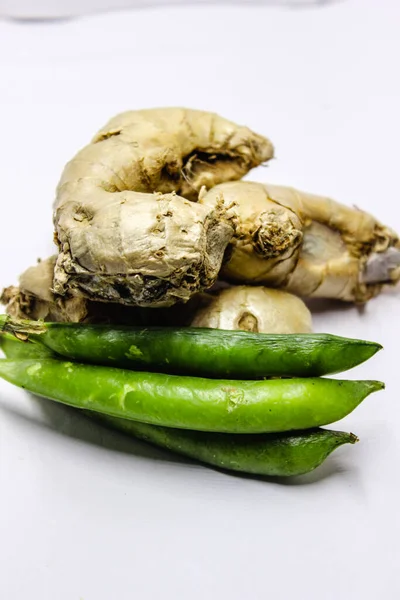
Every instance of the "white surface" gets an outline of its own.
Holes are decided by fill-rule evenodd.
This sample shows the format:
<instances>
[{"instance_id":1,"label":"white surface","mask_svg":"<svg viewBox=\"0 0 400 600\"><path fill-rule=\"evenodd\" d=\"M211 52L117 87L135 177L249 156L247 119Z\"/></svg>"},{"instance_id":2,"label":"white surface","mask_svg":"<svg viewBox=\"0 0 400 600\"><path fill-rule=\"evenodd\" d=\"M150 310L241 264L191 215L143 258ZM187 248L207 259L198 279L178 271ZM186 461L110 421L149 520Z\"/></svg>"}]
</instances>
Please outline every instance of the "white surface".
<instances>
[{"instance_id":1,"label":"white surface","mask_svg":"<svg viewBox=\"0 0 400 600\"><path fill-rule=\"evenodd\" d=\"M397 600L400 596L399 573L399 444L398 342L400 290L388 292L370 303L362 315L353 307L328 307L315 315L316 329L380 340L386 350L348 376L385 379L388 391L370 398L337 428L355 431L362 441L354 447L343 447L311 476L283 485L230 476L178 460L90 424L66 408L35 399L1 382L0 386L0 598L7 600L143 600L164 599L341 600ZM51 201L63 165L111 115L123 109L178 104L215 110L270 136L277 146L277 159L268 169L259 169L251 177L329 194L346 203L360 205L400 230L398 169L400 85L398 74L400 7L397 1L347 0L319 10L289 11L269 8L144 10L48 25L22 25L0 21L1 187L0 284L10 284L35 258L52 252Z\"/></svg>"},{"instance_id":2,"label":"white surface","mask_svg":"<svg viewBox=\"0 0 400 600\"><path fill-rule=\"evenodd\" d=\"M34 4L31 0L0 0L0 14L19 19L47 19L62 18L77 15L82 15L110 10L129 8L139 8L188 4L187 0L35 0ZM301 7L320 4L324 4L337 1L338 0L246 0L248 4L271 5L279 5L289 7ZM192 0L192 3L199 5L204 4L208 5L213 4L241 4L243 0Z\"/></svg>"},{"instance_id":3,"label":"white surface","mask_svg":"<svg viewBox=\"0 0 400 600\"><path fill-rule=\"evenodd\" d=\"M188 4L187 0L35 0L34 4L31 0L0 0L0 14L19 19L47 19L62 18L77 15L84 15L89 13L128 8L139 8L163 6L175 6ZM247 0L248 4L271 5L277 5L289 7L301 7L320 4L324 4L337 1L338 0ZM228 4L241 4L243 0L192 0L191 4Z\"/></svg>"}]
</instances>

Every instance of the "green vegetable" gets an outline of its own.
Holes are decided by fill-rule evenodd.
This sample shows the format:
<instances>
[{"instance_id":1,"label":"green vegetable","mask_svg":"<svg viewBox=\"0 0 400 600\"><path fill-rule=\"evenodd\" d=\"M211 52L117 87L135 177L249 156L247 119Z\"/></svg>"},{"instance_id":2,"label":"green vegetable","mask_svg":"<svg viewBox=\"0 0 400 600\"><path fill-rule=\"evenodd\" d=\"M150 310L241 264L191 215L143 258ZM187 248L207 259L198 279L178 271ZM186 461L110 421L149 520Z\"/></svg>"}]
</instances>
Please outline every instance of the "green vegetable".
<instances>
[{"instance_id":1,"label":"green vegetable","mask_svg":"<svg viewBox=\"0 0 400 600\"><path fill-rule=\"evenodd\" d=\"M258 334L241 331L230 331L194 328L153 328L65 323L40 323L32 321L19 321L0 314L0 329L37 341L64 357L79 361L140 370L236 379L255 379L270 376L284 376L313 377L345 371L363 362L375 354L382 347L377 343L340 337L327 334Z\"/></svg>"},{"instance_id":2,"label":"green vegetable","mask_svg":"<svg viewBox=\"0 0 400 600\"><path fill-rule=\"evenodd\" d=\"M278 476L298 475L311 471L321 464L329 454L342 444L357 442L357 437L353 434L327 430L310 430L302 432L273 434L235 435L199 432L160 427L92 412L87 412L91 417L113 428L160 447L220 468L259 475ZM5 334L0 336L0 346L7 358L41 357L41 351L47 350L38 344L20 342L13 336Z\"/></svg>"},{"instance_id":3,"label":"green vegetable","mask_svg":"<svg viewBox=\"0 0 400 600\"><path fill-rule=\"evenodd\" d=\"M300 379L280 379L261 381L213 380L193 377L129 371L115 368L81 364L50 359L30 360L0 360L0 376L10 382L42 396L70 405L115 416L164 426L188 429L234 433L278 432L299 429L307 429L339 420L352 411L369 393L382 389L385 385L376 381L348 381L318 378Z\"/></svg>"},{"instance_id":4,"label":"green vegetable","mask_svg":"<svg viewBox=\"0 0 400 600\"><path fill-rule=\"evenodd\" d=\"M41 344L28 341L24 342L19 340L12 334L2 333L0 336L0 348L7 358L25 359L34 358L55 358L56 356L53 351Z\"/></svg>"},{"instance_id":5,"label":"green vegetable","mask_svg":"<svg viewBox=\"0 0 400 600\"><path fill-rule=\"evenodd\" d=\"M348 443L353 444L359 440L354 434L329 430L317 429L292 433L241 435L187 431L156 426L98 414L94 418L113 428L160 447L205 463L224 469L266 476L290 476L304 474L318 467L327 457L332 452L341 445Z\"/></svg>"}]
</instances>

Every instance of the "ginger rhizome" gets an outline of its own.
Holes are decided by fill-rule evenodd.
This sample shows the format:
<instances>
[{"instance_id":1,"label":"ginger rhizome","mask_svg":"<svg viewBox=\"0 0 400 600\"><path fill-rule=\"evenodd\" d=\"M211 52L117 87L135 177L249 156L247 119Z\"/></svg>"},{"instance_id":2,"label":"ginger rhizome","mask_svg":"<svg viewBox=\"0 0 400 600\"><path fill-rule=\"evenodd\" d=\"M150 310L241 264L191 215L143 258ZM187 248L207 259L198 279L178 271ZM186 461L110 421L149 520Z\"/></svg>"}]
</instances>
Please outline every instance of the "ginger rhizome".
<instances>
[{"instance_id":1,"label":"ginger rhizome","mask_svg":"<svg viewBox=\"0 0 400 600\"><path fill-rule=\"evenodd\" d=\"M234 233L234 223L227 204L222 200L211 207L193 202L202 186L212 187L221 182L239 179L252 168L273 157L273 147L269 140L214 114L200 111L172 108L126 112L117 116L98 132L90 144L81 150L66 166L58 186L54 209L55 236L59 249L54 274L54 292L59 295L74 294L93 300L139 306L168 306L180 301L185 302L196 293L211 286L217 278L225 250Z\"/></svg>"},{"instance_id":2,"label":"ginger rhizome","mask_svg":"<svg viewBox=\"0 0 400 600\"><path fill-rule=\"evenodd\" d=\"M113 303L100 302L90 300L80 295L62 295L55 294L52 288L56 256L52 256L30 267L22 273L19 279L19 286L10 286L4 290L0 298L0 302L6 305L6 312L14 318L23 319L41 320L51 322L73 322L133 325L187 325L197 309L198 300L182 305L175 305L169 308L160 308L156 309L135 307ZM202 297L202 293L194 297Z\"/></svg>"},{"instance_id":3,"label":"ginger rhizome","mask_svg":"<svg viewBox=\"0 0 400 600\"><path fill-rule=\"evenodd\" d=\"M384 283L395 283L400 277L400 262L399 239L393 230L380 224L374 217L363 211L345 206L329 198L306 193L287 187L241 181L222 184L200 194L200 203L211 207L222 198L232 206L237 218L236 232L227 250L220 277L232 282L278 287L300 296L334 298L362 303L379 293Z\"/></svg>"},{"instance_id":4,"label":"ginger rhizome","mask_svg":"<svg viewBox=\"0 0 400 600\"><path fill-rule=\"evenodd\" d=\"M229 330L241 330L262 333L286 334L291 333L308 333L312 331L312 322L311 313L301 299L284 291L258 286L233 286L228 288L220 290L214 294L204 294L203 306L198 308L191 321L191 326L214 328Z\"/></svg>"},{"instance_id":5,"label":"ginger rhizome","mask_svg":"<svg viewBox=\"0 0 400 600\"><path fill-rule=\"evenodd\" d=\"M179 108L168 108L126 112L111 119L66 166L59 182L54 208L55 239L59 254L23 274L19 288L7 288L2 296L11 314L49 320L127 322L174 324L189 323L199 305L201 293L212 287L218 279L234 284L278 288L299 296L324 297L362 303L379 293L385 283L394 283L400 279L400 246L398 236L366 212L344 206L330 199L279 186L239 181L248 171L273 157L273 146L268 139L212 113ZM244 291L226 293L233 305ZM259 295L258 303L271 297L270 292L253 292ZM154 309L154 317L143 311ZM234 322L234 310L229 317Z\"/></svg>"},{"instance_id":6,"label":"ginger rhizome","mask_svg":"<svg viewBox=\"0 0 400 600\"><path fill-rule=\"evenodd\" d=\"M95 302L80 296L58 296L51 290L56 257L53 256L29 268L20 276L19 287L11 286L4 291L1 299L7 306L7 313L14 318L61 322L111 323L149 326L153 325L186 326L241 330L265 333L306 333L312 331L311 313L299 298L283 291L254 286L234 286L196 295L187 304L155 309L134 307L112 303Z\"/></svg>"}]
</instances>

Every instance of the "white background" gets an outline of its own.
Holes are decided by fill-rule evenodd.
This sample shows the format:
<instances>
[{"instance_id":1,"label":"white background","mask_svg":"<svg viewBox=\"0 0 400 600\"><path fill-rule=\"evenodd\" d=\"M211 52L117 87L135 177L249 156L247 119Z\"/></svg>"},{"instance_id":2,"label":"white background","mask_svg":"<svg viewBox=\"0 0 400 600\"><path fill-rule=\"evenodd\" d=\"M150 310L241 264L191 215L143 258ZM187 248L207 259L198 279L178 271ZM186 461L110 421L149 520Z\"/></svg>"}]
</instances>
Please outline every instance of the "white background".
<instances>
[{"instance_id":1,"label":"white background","mask_svg":"<svg viewBox=\"0 0 400 600\"><path fill-rule=\"evenodd\" d=\"M347 376L383 379L388 390L370 398L338 427L358 433L361 443L341 449L313 474L287 483L260 481L228 475L174 458L96 426L64 407L35 399L1 382L0 391L0 598L7 600L215 600L296 600L399 599L400 524L399 291L391 290L370 303L362 313L352 306L317 305L315 329L382 341L386 350ZM16 282L18 274L40 257L53 253L51 211L54 189L64 164L111 115L125 109L167 105L183 105L213 110L269 136L276 145L277 160L251 177L331 195L344 203L359 205L400 231L399 187L400 93L400 4L395 0L344 0L319 9L241 7L148 9L49 23L0 22L0 174L0 286Z\"/></svg>"}]
</instances>

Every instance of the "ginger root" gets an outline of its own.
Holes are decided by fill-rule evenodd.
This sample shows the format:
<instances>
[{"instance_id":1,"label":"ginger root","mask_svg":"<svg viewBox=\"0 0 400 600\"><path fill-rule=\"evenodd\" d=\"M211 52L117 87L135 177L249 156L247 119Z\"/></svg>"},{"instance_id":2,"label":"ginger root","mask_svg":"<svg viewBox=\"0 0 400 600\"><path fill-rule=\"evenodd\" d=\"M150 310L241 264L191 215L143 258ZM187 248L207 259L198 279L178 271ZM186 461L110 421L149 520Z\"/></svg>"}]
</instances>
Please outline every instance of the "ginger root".
<instances>
[{"instance_id":1,"label":"ginger root","mask_svg":"<svg viewBox=\"0 0 400 600\"><path fill-rule=\"evenodd\" d=\"M4 289L0 299L2 303L6 305L8 314L16 318L51 321L78 322L85 321L88 314L87 302L84 298L70 297L56 297L52 291L54 268L57 257L53 256L45 260L42 260L22 273L19 279L19 287L13 286Z\"/></svg>"},{"instance_id":2,"label":"ginger root","mask_svg":"<svg viewBox=\"0 0 400 600\"><path fill-rule=\"evenodd\" d=\"M186 304L157 309L133 307L113 303L93 302L83 297L65 296L57 296L51 289L56 256L52 256L27 269L19 278L19 287L11 286L4 290L0 300L4 304L9 315L16 318L60 322L106 323L123 325L164 326L188 326L243 330L264 333L303 333L312 331L311 313L300 299L283 291L251 286L237 286L215 290L211 293L199 293Z\"/></svg>"},{"instance_id":3,"label":"ginger root","mask_svg":"<svg viewBox=\"0 0 400 600\"><path fill-rule=\"evenodd\" d=\"M207 294L207 302L203 301L203 307L198 310L191 322L192 327L205 327L229 330L241 330L259 333L308 333L312 331L312 322L311 313L303 302L297 297L284 291L254 286L234 286L220 291L214 295Z\"/></svg>"},{"instance_id":4,"label":"ginger root","mask_svg":"<svg viewBox=\"0 0 400 600\"><path fill-rule=\"evenodd\" d=\"M394 283L400 279L400 249L399 239L395 232L379 223L374 217L363 211L345 206L328 198L301 192L291 188L247 182L232 182L216 186L208 192L200 193L200 203L211 206L222 198L229 204L233 203L238 221L236 232L228 248L220 276L228 281L279 287L299 296L333 298L362 303L379 293L384 283Z\"/></svg>"},{"instance_id":5,"label":"ginger root","mask_svg":"<svg viewBox=\"0 0 400 600\"><path fill-rule=\"evenodd\" d=\"M56 255L39 262L22 273L19 279L19 286L10 286L4 289L0 297L0 303L6 305L6 311L10 316L21 319L41 320L55 322L78 322L123 325L156 326L188 326L198 308L204 305L204 299L209 297L205 294L197 294L187 304L158 309L135 307L118 304L92 301L81 296L57 295L52 290L54 270Z\"/></svg>"},{"instance_id":6,"label":"ginger root","mask_svg":"<svg viewBox=\"0 0 400 600\"><path fill-rule=\"evenodd\" d=\"M252 168L273 157L273 147L269 140L211 113L177 108L130 111L117 116L98 132L90 144L81 150L66 166L58 186L54 209L55 239L60 251L55 265L53 289L56 294L82 296L91 300L149 307L169 306L180 301L185 302L196 293L211 286L217 277L226 247L234 232L234 222L226 204L220 201L208 206L194 203L202 186L211 187L221 182L239 179Z\"/></svg>"}]
</instances>

